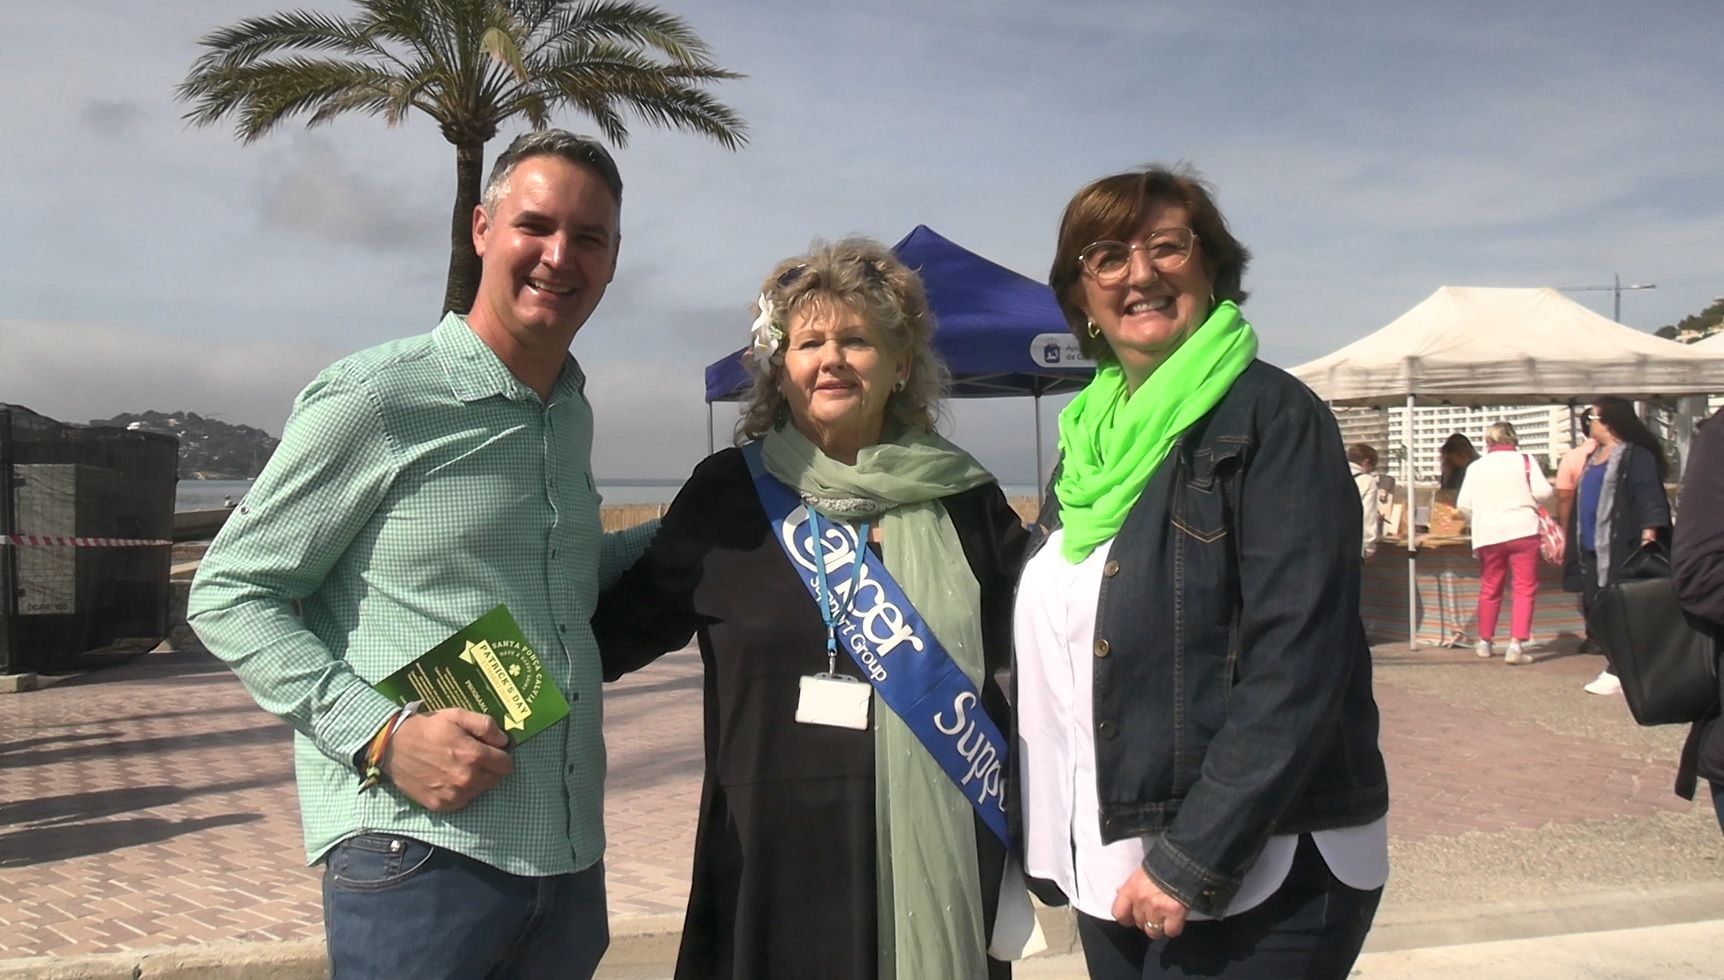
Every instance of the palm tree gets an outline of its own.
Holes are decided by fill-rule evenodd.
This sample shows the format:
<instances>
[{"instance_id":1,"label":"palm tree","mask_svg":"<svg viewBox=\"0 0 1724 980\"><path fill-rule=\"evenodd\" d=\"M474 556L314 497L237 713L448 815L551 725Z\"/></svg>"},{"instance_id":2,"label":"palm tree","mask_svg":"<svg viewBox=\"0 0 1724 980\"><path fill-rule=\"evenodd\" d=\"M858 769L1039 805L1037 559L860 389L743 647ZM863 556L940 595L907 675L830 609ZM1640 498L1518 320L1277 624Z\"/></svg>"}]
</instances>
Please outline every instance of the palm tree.
<instances>
[{"instance_id":1,"label":"palm tree","mask_svg":"<svg viewBox=\"0 0 1724 980\"><path fill-rule=\"evenodd\" d=\"M746 125L734 111L708 94L703 83L743 77L715 66L704 43L682 19L651 6L628 0L357 0L358 16L348 19L311 11L291 11L247 19L205 35L199 43L209 50L196 60L176 96L193 106L184 118L202 127L232 115L239 141L249 144L296 115L313 127L350 111L382 116L393 127L416 108L433 118L456 149L456 195L451 222L451 250L444 309L465 313L476 294L480 264L471 242L471 217L480 200L484 145L506 121L519 117L535 128L545 128L554 109L567 105L587 115L610 143L626 146L625 110L657 126L701 133L733 151L746 143Z\"/></svg>"}]
</instances>

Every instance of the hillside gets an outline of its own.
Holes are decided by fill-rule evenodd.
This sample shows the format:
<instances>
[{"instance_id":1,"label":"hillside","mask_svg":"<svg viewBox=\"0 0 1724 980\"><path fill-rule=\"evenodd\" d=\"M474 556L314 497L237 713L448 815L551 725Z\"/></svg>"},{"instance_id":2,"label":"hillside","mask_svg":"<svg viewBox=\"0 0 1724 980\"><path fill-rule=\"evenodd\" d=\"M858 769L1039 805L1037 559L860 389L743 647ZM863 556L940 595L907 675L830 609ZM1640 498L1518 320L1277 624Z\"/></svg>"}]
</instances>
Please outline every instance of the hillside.
<instances>
[{"instance_id":1,"label":"hillside","mask_svg":"<svg viewBox=\"0 0 1724 980\"><path fill-rule=\"evenodd\" d=\"M180 479L249 479L255 477L278 445L279 440L260 429L244 425L234 425L188 412L168 412L147 411L142 413L123 413L106 420L91 420L90 425L119 427L172 435L180 441L179 474Z\"/></svg>"},{"instance_id":2,"label":"hillside","mask_svg":"<svg viewBox=\"0 0 1724 980\"><path fill-rule=\"evenodd\" d=\"M1659 328L1655 333L1658 336L1678 340L1685 343L1693 343L1724 330L1724 297L1720 297L1711 306L1697 314L1686 317L1677 323Z\"/></svg>"}]
</instances>

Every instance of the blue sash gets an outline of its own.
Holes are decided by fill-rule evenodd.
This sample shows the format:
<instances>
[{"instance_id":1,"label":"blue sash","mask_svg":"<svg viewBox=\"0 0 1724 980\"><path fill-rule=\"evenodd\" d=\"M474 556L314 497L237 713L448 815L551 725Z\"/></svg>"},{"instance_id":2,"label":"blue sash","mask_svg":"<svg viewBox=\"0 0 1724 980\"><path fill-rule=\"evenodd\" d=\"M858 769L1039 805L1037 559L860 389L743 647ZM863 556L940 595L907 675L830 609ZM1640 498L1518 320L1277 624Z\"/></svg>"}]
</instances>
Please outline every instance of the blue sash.
<instances>
[{"instance_id":1,"label":"blue sash","mask_svg":"<svg viewBox=\"0 0 1724 980\"><path fill-rule=\"evenodd\" d=\"M822 543L828 573L845 570L861 551L862 563L852 602L850 583L841 576L835 581L831 601L837 620L838 644L847 651L881 698L905 723L1000 840L1009 844L1004 804L1006 741L983 707L976 688L953 661L879 560L846 522L823 526ZM806 507L795 492L765 471L758 441L742 447L773 533L817 605L820 599L814 544Z\"/></svg>"}]
</instances>

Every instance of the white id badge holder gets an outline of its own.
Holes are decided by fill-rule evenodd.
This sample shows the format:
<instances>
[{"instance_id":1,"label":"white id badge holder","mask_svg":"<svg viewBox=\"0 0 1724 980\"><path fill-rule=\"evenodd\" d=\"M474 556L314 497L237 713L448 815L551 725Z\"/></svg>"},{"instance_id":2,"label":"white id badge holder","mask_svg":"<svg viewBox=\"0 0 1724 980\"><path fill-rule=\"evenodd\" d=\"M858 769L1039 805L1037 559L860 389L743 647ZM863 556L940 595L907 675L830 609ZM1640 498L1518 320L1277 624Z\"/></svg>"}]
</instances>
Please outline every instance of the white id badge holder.
<instances>
[{"instance_id":1,"label":"white id badge holder","mask_svg":"<svg viewBox=\"0 0 1724 980\"><path fill-rule=\"evenodd\" d=\"M857 730L867 730L872 686L861 680L833 673L822 673L801 676L798 702L795 719L798 723L839 727Z\"/></svg>"}]
</instances>

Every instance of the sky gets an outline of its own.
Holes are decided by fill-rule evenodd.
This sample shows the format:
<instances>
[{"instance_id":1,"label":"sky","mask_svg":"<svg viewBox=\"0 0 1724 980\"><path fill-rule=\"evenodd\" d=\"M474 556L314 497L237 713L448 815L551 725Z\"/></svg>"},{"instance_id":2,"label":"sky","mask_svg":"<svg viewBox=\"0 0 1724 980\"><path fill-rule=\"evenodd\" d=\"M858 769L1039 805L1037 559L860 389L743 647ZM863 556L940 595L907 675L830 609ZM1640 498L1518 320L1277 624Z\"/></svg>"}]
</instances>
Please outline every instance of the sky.
<instances>
[{"instance_id":1,"label":"sky","mask_svg":"<svg viewBox=\"0 0 1724 980\"><path fill-rule=\"evenodd\" d=\"M1621 294L1622 322L1649 331L1706 308L1724 286L1724 3L1546 0L1501 3L960 0L831 4L767 0L660 4L688 19L720 65L748 76L713 89L749 123L750 143L739 152L630 119L631 140L615 153L626 183L621 266L602 304L574 341L597 419L593 467L600 480L683 477L708 449L702 366L743 345L758 284L775 263L820 239L863 233L891 244L920 224L1034 279L1045 280L1061 209L1089 180L1146 162L1189 163L1212 182L1232 231L1253 250L1245 308L1269 361L1292 367L1373 332L1442 286L1609 286L1613 278L1657 286ZM12 232L0 239L0 399L70 422L133 410L190 411L279 433L296 391L339 356L435 325L446 271L455 154L425 116L395 128L361 115L311 130L292 123L247 146L225 125L190 129L174 96L208 30L292 5L256 0L21 2L0 12L0 211ZM1035 482L1035 408L1027 398L953 403L946 431L1011 485ZM1061 399L1044 399L1040 414L1049 454ZM1574 299L1609 316L1610 291L1578 291ZM714 406L719 444L726 443L736 409ZM590 131L582 117L564 111L555 124ZM493 156L524 124L509 128L487 148ZM301 6L341 13L352 7L325 0Z\"/></svg>"}]
</instances>

